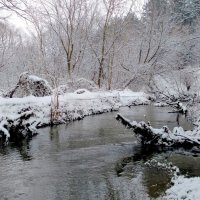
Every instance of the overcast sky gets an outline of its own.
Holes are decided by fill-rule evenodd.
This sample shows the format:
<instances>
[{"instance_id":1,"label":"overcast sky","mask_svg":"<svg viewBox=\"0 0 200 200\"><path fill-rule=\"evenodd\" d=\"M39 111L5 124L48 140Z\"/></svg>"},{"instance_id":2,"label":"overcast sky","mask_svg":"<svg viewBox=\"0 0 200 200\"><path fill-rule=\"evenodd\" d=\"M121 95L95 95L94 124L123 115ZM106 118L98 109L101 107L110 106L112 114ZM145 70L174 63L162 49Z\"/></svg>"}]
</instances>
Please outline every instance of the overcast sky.
<instances>
[{"instance_id":1,"label":"overcast sky","mask_svg":"<svg viewBox=\"0 0 200 200\"><path fill-rule=\"evenodd\" d=\"M31 25L28 23L23 19L16 15L17 14L11 13L13 14L9 15L9 19L8 19L11 24L12 24L17 28L25 32L25 33L29 33L31 30ZM140 15L142 8L142 7L147 0L137 0L137 3L135 5L135 11L138 16ZM2 12L0 14L1 16L4 15Z\"/></svg>"}]
</instances>

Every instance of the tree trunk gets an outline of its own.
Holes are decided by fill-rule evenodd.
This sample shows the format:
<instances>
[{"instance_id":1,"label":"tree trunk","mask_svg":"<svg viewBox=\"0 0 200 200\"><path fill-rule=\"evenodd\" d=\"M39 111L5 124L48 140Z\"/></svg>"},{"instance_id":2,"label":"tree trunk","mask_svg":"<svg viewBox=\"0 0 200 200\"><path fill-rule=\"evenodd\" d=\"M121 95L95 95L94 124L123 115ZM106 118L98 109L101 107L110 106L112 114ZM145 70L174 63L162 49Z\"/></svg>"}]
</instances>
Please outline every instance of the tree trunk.
<instances>
[{"instance_id":1,"label":"tree trunk","mask_svg":"<svg viewBox=\"0 0 200 200\"><path fill-rule=\"evenodd\" d=\"M196 147L200 148L200 142L196 139L194 139L194 137L191 133L191 137L189 134L184 134L184 129L183 131L182 127L177 127L175 131L171 132L168 128L167 126L163 126L163 128L159 129L153 129L149 123L147 124L144 122L140 122L138 123L134 121L132 122L128 119L124 117L120 114L117 114L116 119L121 122L121 123L127 127L132 129L135 134L139 139L143 145L154 145L159 146L174 147L178 147L191 148ZM193 131L189 132L192 133L192 132Z\"/></svg>"},{"instance_id":2,"label":"tree trunk","mask_svg":"<svg viewBox=\"0 0 200 200\"><path fill-rule=\"evenodd\" d=\"M96 83L98 83L98 87L101 88L102 81L103 73L103 67L101 64L99 68L98 78L98 82Z\"/></svg>"}]
</instances>

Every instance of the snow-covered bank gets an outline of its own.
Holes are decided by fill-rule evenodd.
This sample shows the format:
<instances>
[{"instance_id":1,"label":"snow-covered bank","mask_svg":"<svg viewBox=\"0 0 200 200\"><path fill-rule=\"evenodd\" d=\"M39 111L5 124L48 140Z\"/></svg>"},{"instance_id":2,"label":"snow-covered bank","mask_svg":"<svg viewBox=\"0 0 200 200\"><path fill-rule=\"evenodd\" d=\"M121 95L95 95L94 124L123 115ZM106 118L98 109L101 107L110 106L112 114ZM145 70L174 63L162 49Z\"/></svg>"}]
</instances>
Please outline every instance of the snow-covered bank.
<instances>
[{"instance_id":1,"label":"snow-covered bank","mask_svg":"<svg viewBox=\"0 0 200 200\"><path fill-rule=\"evenodd\" d=\"M160 169L168 172L171 177L172 175L171 184L170 182L171 187L167 189L163 195L156 199L163 200L199 200L200 198L200 192L199 188L200 184L200 177L195 177L189 178L182 175L180 175L180 171L178 167L173 165L171 162L167 163L166 162L162 163L161 163L156 160L153 159L146 162L145 165L150 168L155 168L158 170Z\"/></svg>"},{"instance_id":2,"label":"snow-covered bank","mask_svg":"<svg viewBox=\"0 0 200 200\"><path fill-rule=\"evenodd\" d=\"M183 200L181 199L188 200L199 200L200 198L200 177L187 177L182 175L178 175L180 174L180 170L175 166L172 167L177 169L174 171L174 175L172 179L171 180L171 187L167 189L164 196L161 198L164 200Z\"/></svg>"},{"instance_id":3,"label":"snow-covered bank","mask_svg":"<svg viewBox=\"0 0 200 200\"><path fill-rule=\"evenodd\" d=\"M167 98L171 97L176 98L180 100L181 98L185 99L189 98L195 94L199 94L199 86L200 80L199 75L200 73L198 67L193 68L189 66L184 69L166 71L165 73L155 75L153 80L152 81L150 86L152 91L165 98Z\"/></svg>"},{"instance_id":4,"label":"snow-covered bank","mask_svg":"<svg viewBox=\"0 0 200 200\"><path fill-rule=\"evenodd\" d=\"M46 125L64 123L74 120L81 119L86 116L96 114L107 112L115 110L118 110L120 106L150 104L149 96L143 93L136 93L129 90L122 91L102 92L90 92L86 90L80 89L73 93L67 93L63 95L58 96L58 100L56 110L52 109L53 104L54 106L54 97L50 96L42 97L35 97L31 96L22 98L11 98L13 99L0 98L0 122L13 121L11 124L3 123L0 124L0 133L8 140L11 134L9 131L10 128L20 116L24 112L31 112L33 113L27 120L32 127L37 129ZM52 112L56 112L56 116L52 119ZM26 137L26 133L23 133L23 136ZM24 122L19 125L25 125Z\"/></svg>"},{"instance_id":5,"label":"snow-covered bank","mask_svg":"<svg viewBox=\"0 0 200 200\"><path fill-rule=\"evenodd\" d=\"M176 177L172 180L173 186L166 191L166 193L165 197L162 198L165 200L182 200L180 199L189 200L199 200L200 198L200 177L187 178L183 176L179 176L177 177Z\"/></svg>"}]
</instances>

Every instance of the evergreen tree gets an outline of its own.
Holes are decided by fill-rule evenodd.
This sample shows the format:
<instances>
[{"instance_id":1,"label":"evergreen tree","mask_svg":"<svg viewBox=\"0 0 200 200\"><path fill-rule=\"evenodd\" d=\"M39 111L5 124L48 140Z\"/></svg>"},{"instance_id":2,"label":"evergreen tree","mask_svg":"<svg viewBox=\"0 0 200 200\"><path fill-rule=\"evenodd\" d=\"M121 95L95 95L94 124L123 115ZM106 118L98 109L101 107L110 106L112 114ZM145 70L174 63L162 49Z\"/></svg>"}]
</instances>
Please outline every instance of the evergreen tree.
<instances>
[{"instance_id":1,"label":"evergreen tree","mask_svg":"<svg viewBox=\"0 0 200 200\"><path fill-rule=\"evenodd\" d=\"M198 21L198 17L200 14L200 1L198 0L174 0L172 1L173 5L173 20L176 24L181 25L188 25L192 27L196 26L196 25Z\"/></svg>"},{"instance_id":2,"label":"evergreen tree","mask_svg":"<svg viewBox=\"0 0 200 200\"><path fill-rule=\"evenodd\" d=\"M144 9L143 16L143 17L147 18L153 14L157 14L155 15L159 16L163 15L167 13L168 7L169 5L167 0L149 0L145 5L143 11Z\"/></svg>"}]
</instances>

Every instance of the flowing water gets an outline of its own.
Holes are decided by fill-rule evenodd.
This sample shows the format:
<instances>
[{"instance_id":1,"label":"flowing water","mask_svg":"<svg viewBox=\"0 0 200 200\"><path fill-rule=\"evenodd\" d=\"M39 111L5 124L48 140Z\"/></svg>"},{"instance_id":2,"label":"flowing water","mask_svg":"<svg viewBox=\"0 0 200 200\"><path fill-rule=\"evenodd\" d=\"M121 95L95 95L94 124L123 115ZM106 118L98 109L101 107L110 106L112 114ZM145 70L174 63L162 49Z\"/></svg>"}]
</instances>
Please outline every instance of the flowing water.
<instances>
[{"instance_id":1,"label":"flowing water","mask_svg":"<svg viewBox=\"0 0 200 200\"><path fill-rule=\"evenodd\" d=\"M0 148L0 200L102 200L108 200L149 199L156 198L162 195L169 185L171 176L164 171L145 167L144 163L148 160L154 158L161 161L167 162L171 162L179 167L182 173L191 176L195 176L200 175L200 158L182 154L174 151L159 152L159 150L141 147L137 142L131 130L128 130L114 118L117 113L108 113L100 115L92 116L87 117L80 121L76 121L66 125L61 125L56 127L41 129L39 134L30 141L25 141L18 145L14 144ZM152 126L159 128L166 124L171 128L177 125L177 119L182 126L189 131L192 127L181 114L178 118L176 114L168 113L171 108L158 108L151 106L137 106L139 107L121 108L120 112L125 116L138 121L142 120L151 122Z\"/></svg>"}]
</instances>

